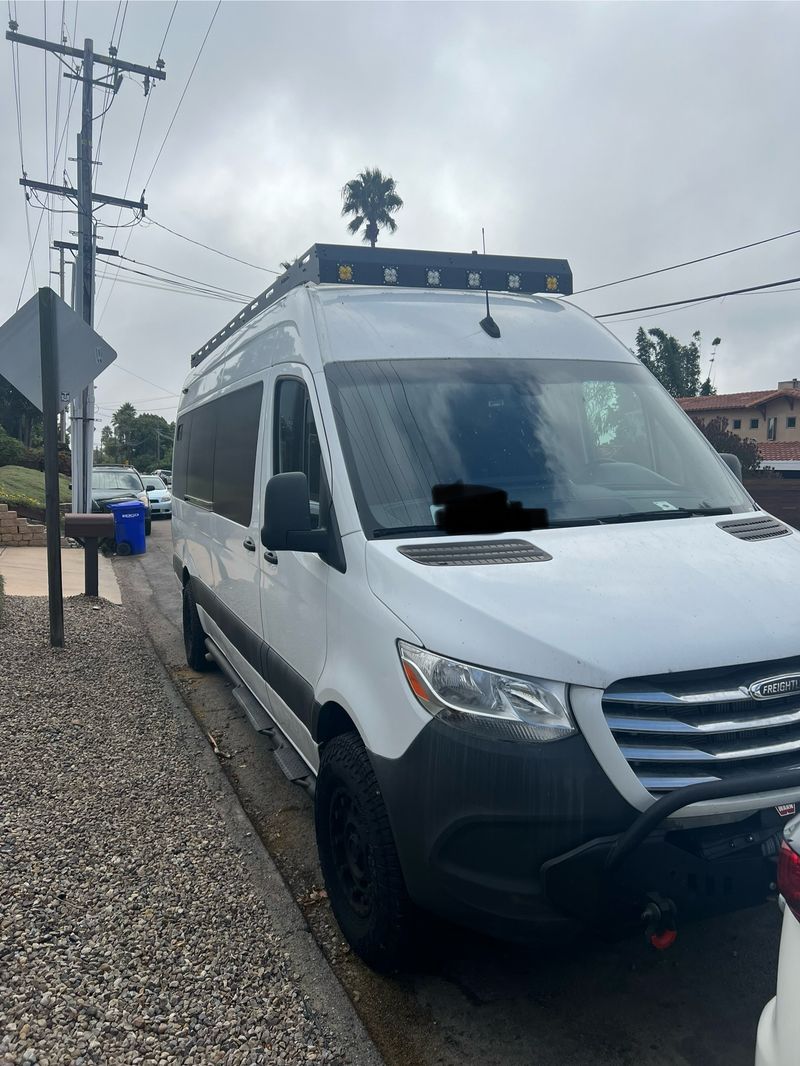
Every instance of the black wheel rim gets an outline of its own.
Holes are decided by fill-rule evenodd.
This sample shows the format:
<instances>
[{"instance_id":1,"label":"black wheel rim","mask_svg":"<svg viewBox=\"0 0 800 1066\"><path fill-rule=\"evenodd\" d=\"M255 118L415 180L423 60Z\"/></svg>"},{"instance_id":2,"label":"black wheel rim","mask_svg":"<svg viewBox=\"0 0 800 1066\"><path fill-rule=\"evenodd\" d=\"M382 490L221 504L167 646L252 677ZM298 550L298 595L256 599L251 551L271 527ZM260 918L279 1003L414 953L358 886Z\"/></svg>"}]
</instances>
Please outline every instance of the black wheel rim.
<instances>
[{"instance_id":1,"label":"black wheel rim","mask_svg":"<svg viewBox=\"0 0 800 1066\"><path fill-rule=\"evenodd\" d=\"M371 857L367 830L361 810L351 793L343 788L337 788L331 798L330 809L330 836L333 860L338 880L351 909L361 918L368 917L372 909L373 883L371 872Z\"/></svg>"}]
</instances>

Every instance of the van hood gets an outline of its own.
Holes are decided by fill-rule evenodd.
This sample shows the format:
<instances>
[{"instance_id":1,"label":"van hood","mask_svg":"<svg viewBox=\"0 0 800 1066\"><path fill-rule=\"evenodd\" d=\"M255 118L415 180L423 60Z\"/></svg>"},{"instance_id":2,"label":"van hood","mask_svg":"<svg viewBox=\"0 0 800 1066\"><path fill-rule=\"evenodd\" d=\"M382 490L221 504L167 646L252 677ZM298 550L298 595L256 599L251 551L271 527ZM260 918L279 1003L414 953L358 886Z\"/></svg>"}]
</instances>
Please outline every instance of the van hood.
<instances>
[{"instance_id":1,"label":"van hood","mask_svg":"<svg viewBox=\"0 0 800 1066\"><path fill-rule=\"evenodd\" d=\"M744 541L718 527L719 518L697 517L636 523L545 530L497 536L366 541L367 576L372 592L412 630L427 649L482 666L600 688L624 678L772 660L800 654L797 585L800 568L800 533L759 541ZM488 541L525 540L553 556L547 561L490 565L431 566L409 559L398 549L420 544Z\"/></svg>"}]
</instances>

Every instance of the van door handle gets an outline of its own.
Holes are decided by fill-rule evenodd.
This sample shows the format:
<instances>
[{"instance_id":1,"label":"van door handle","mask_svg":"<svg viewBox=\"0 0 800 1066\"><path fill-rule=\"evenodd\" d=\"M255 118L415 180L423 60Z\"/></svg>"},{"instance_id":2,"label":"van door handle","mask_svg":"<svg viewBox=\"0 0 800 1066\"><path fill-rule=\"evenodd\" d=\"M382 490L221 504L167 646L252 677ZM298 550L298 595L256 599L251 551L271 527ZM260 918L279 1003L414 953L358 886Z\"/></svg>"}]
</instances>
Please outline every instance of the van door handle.
<instances>
[{"instance_id":1,"label":"van door handle","mask_svg":"<svg viewBox=\"0 0 800 1066\"><path fill-rule=\"evenodd\" d=\"M264 559L270 563L274 565L278 565L278 556L271 551L267 550L264 553Z\"/></svg>"},{"instance_id":2,"label":"van door handle","mask_svg":"<svg viewBox=\"0 0 800 1066\"><path fill-rule=\"evenodd\" d=\"M243 545L246 550L253 552L255 552L256 548L255 542L252 538L248 536L243 541Z\"/></svg>"}]
</instances>

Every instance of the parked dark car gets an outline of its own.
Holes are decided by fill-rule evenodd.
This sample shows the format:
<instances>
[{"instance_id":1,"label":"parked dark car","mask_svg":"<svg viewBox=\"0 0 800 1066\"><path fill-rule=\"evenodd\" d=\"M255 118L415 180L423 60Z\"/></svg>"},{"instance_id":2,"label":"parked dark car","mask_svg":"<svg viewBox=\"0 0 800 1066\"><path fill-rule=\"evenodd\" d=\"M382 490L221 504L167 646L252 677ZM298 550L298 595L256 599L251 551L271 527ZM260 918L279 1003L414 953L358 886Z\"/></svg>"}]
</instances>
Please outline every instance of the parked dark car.
<instances>
[{"instance_id":1,"label":"parked dark car","mask_svg":"<svg viewBox=\"0 0 800 1066\"><path fill-rule=\"evenodd\" d=\"M130 498L134 498L142 502L146 507L145 532L148 536L151 531L151 505L140 474L134 468L122 466L104 465L94 467L92 471L92 511L105 511L109 502Z\"/></svg>"}]
</instances>

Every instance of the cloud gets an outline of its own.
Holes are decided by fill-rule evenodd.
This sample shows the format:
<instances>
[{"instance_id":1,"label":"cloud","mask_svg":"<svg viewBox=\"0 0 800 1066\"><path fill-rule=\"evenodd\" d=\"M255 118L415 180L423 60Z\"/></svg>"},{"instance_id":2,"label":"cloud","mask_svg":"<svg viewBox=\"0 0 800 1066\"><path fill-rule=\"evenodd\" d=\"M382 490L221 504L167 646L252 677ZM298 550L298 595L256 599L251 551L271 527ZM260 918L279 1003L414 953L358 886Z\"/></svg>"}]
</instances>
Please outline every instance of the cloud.
<instances>
[{"instance_id":1,"label":"cloud","mask_svg":"<svg viewBox=\"0 0 800 1066\"><path fill-rule=\"evenodd\" d=\"M152 219L252 262L273 266L317 241L347 241L338 195L344 181L367 164L392 172L405 201L394 246L467 250L478 247L482 225L491 251L570 258L577 289L754 240L798 226L796 182L800 158L794 110L800 86L794 47L800 28L800 6L779 4L509 4L503 3L257 4L225 0L147 192ZM104 373L97 390L104 412L130 398L152 407L177 398L190 353L236 312L236 306L119 283L115 286L100 326L125 366L154 385L118 369ZM685 339L695 329L721 337L716 384L721 389L760 388L799 373L797 294L742 297L610 326L629 345L639 325L661 325ZM595 314L798 275L800 237L724 259L580 297L576 301ZM174 111L214 8L208 2L180 4L164 50L168 80L154 89L128 195L137 196ZM188 244L151 225L132 231L128 256L247 293L262 291L270 277ZM13 313L28 251L17 155L8 150L0 161L3 201L0 235L0 319ZM122 193L144 104L141 88L127 80L106 119L97 184L102 191ZM45 176L43 56L20 48L25 164L31 177ZM120 56L152 64L171 10L170 2L130 4ZM105 49L115 5L80 3L77 38L90 34ZM42 35L41 10L20 5L21 32ZM0 113L0 133L9 147L17 141L13 107ZM52 145L58 65L51 59L49 115ZM46 240L39 234L36 281L47 278ZM100 230L101 239L122 247L130 231ZM61 4L47 3L50 36L57 32ZM11 87L11 47L0 52L7 92ZM54 230L74 228L74 218L53 215ZM102 311L111 284L102 282L97 307ZM73 154L76 125L73 111L68 155ZM101 221L114 223L117 212L103 210Z\"/></svg>"}]
</instances>

